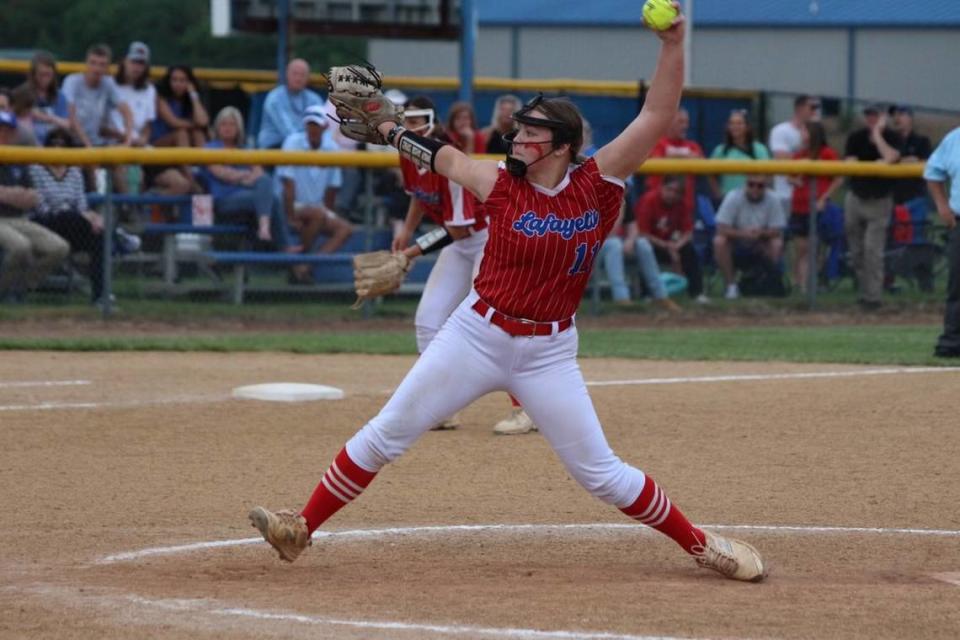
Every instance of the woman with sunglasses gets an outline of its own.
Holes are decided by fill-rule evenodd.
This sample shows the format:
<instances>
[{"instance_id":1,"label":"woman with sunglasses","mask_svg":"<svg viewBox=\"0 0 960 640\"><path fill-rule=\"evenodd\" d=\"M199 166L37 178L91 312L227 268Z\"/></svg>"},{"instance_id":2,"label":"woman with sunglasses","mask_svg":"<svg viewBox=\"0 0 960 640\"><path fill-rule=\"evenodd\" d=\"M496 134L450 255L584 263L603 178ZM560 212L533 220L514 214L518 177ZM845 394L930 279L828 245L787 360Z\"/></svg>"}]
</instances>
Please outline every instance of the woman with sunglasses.
<instances>
[{"instance_id":1,"label":"woman with sunglasses","mask_svg":"<svg viewBox=\"0 0 960 640\"><path fill-rule=\"evenodd\" d=\"M763 561L751 545L704 531L692 525L650 476L620 460L609 447L577 363L577 333L573 317L589 279L596 253L618 217L624 194L624 179L633 174L674 118L682 91L684 22L679 15L669 29L657 32L663 44L643 110L619 136L586 161L578 154L583 141L582 116L568 99L538 97L513 116L517 128L510 136L511 149L505 162L473 159L452 146L410 131L388 117L374 125L381 137L417 164L464 186L485 204L490 218L489 236L474 287L430 343L388 402L341 450L302 511L272 512L257 506L249 514L252 523L285 560L294 561L307 546L312 532L365 489L383 466L399 457L433 424L491 391L508 390L521 402L567 470L592 495L619 508L626 515L670 537L701 565L736 580L760 581L766 573ZM383 109L382 95L365 98L357 112L366 114ZM356 68L337 68L330 73L337 82L360 73ZM448 236L420 246L425 252L452 241ZM366 87L375 70L368 68L359 76Z\"/></svg>"},{"instance_id":2,"label":"woman with sunglasses","mask_svg":"<svg viewBox=\"0 0 960 640\"><path fill-rule=\"evenodd\" d=\"M753 128L749 121L747 111L743 109L732 110L728 119L724 143L715 147L709 158L714 159L741 160L767 160L771 158L769 151L765 145L755 139ZM719 177L707 176L714 201L719 204L725 195L735 189L743 187L746 181L746 174L725 174Z\"/></svg>"},{"instance_id":3,"label":"woman with sunglasses","mask_svg":"<svg viewBox=\"0 0 960 640\"><path fill-rule=\"evenodd\" d=\"M787 224L786 214L778 198L769 192L767 179L764 175L751 174L746 177L744 187L735 189L725 196L716 216L716 231L713 242L715 260L724 278L726 300L740 298L740 290L735 278L737 269L746 270L751 269L762 275L763 282L780 282L780 265L783 249L783 232Z\"/></svg>"}]
</instances>

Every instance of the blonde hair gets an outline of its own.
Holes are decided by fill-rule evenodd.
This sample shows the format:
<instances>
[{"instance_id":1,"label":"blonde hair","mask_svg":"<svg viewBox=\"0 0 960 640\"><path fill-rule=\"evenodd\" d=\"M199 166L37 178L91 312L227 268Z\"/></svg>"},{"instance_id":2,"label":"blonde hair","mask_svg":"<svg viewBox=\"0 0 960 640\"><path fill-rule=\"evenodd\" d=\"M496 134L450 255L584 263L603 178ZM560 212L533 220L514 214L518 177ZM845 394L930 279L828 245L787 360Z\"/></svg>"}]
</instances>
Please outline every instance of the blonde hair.
<instances>
[{"instance_id":1,"label":"blonde hair","mask_svg":"<svg viewBox=\"0 0 960 640\"><path fill-rule=\"evenodd\" d=\"M233 118L237 125L238 131L236 145L241 147L246 145L245 130L243 115L236 107L228 106L220 110L216 116L213 123L213 138L219 140L219 126L224 119Z\"/></svg>"},{"instance_id":2,"label":"blonde hair","mask_svg":"<svg viewBox=\"0 0 960 640\"><path fill-rule=\"evenodd\" d=\"M519 110L523 105L522 101L516 95L510 94L505 94L498 97L495 102L492 113L490 126L496 128L498 125L498 114L501 103L510 102L514 104L514 111Z\"/></svg>"}]
</instances>

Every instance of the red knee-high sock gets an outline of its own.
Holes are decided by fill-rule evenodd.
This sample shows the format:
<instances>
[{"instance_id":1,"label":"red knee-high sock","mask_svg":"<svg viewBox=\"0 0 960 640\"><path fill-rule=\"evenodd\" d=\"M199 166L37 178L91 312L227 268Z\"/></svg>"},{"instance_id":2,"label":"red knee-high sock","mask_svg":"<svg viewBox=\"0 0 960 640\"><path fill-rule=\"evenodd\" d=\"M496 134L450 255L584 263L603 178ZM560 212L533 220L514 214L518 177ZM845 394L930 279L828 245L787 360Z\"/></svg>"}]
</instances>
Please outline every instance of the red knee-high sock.
<instances>
[{"instance_id":1,"label":"red knee-high sock","mask_svg":"<svg viewBox=\"0 0 960 640\"><path fill-rule=\"evenodd\" d=\"M656 484L652 478L648 475L640 495L634 503L620 510L628 516L670 537L689 553L693 554L695 546L701 548L705 542L704 533L692 525L678 508L673 505L663 490Z\"/></svg>"},{"instance_id":2,"label":"red knee-high sock","mask_svg":"<svg viewBox=\"0 0 960 640\"><path fill-rule=\"evenodd\" d=\"M523 406L522 405L512 394L508 394L511 401L512 406L515 408L520 408Z\"/></svg>"},{"instance_id":3,"label":"red knee-high sock","mask_svg":"<svg viewBox=\"0 0 960 640\"><path fill-rule=\"evenodd\" d=\"M363 470L351 460L344 447L327 470L301 513L306 520L310 534L340 509L359 495L370 483L377 473Z\"/></svg>"}]
</instances>

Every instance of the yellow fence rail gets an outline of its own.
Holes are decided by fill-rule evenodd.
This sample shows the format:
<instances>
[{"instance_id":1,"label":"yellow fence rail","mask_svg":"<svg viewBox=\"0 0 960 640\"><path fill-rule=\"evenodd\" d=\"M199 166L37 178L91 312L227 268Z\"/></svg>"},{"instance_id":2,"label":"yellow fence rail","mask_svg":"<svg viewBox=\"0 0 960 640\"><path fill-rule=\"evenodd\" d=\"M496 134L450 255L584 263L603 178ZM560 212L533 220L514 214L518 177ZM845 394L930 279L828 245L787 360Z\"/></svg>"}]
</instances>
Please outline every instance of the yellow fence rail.
<instances>
[{"instance_id":1,"label":"yellow fence rail","mask_svg":"<svg viewBox=\"0 0 960 640\"><path fill-rule=\"evenodd\" d=\"M62 149L6 146L0 148L0 164L129 165L200 165L223 164L333 166L347 166L365 168L389 168L398 166L398 155L393 152L301 152L270 150L218 150L187 148L138 148L116 147L78 149ZM697 175L742 174L838 176L890 178L922 178L924 165L920 163L890 165L872 162L789 160L748 161L652 159L640 166L637 172L643 174L693 174ZM474 157L499 161L503 156L482 155Z\"/></svg>"},{"instance_id":2,"label":"yellow fence rail","mask_svg":"<svg viewBox=\"0 0 960 640\"><path fill-rule=\"evenodd\" d=\"M505 91L537 91L621 97L638 97L641 89L640 81L596 81L572 79L518 79L487 77L476 77L473 85L476 90ZM248 92L264 91L273 88L277 82L277 71L263 70L196 68L194 73L198 80L203 81L216 88L228 88L239 87ZM427 90L457 90L460 86L459 79L450 77L386 76L383 83L387 87ZM686 88L684 95L691 98L755 99L759 94L755 91L708 88ZM27 73L29 69L29 60L0 60L0 73ZM81 62L58 62L57 67L61 74L82 72L86 66ZM310 85L316 87L325 87L327 81L321 73L313 73L310 78ZM166 66L151 66L151 77L156 81L166 73ZM116 73L116 66L112 64L110 74Z\"/></svg>"}]
</instances>

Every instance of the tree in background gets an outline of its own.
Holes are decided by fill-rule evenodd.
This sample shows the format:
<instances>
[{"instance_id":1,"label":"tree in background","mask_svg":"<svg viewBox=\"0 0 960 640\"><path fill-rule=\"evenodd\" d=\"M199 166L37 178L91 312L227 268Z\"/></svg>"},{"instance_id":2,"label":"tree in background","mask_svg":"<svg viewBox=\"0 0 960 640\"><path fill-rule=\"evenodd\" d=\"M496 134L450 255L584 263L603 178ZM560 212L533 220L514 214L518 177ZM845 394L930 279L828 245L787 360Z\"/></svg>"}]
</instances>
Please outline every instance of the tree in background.
<instances>
[{"instance_id":1,"label":"tree in background","mask_svg":"<svg viewBox=\"0 0 960 640\"><path fill-rule=\"evenodd\" d=\"M205 0L5 0L5 19L0 22L0 42L8 49L47 49L60 60L82 61L89 45L100 41L108 44L121 56L131 41L142 40L151 47L153 65L186 64L194 67L275 69L277 39L275 34L257 34L215 38L211 35L209 2ZM363 38L299 36L291 37L291 54L308 59L314 71L322 71L333 65L356 61L366 56L366 42Z\"/></svg>"}]
</instances>

